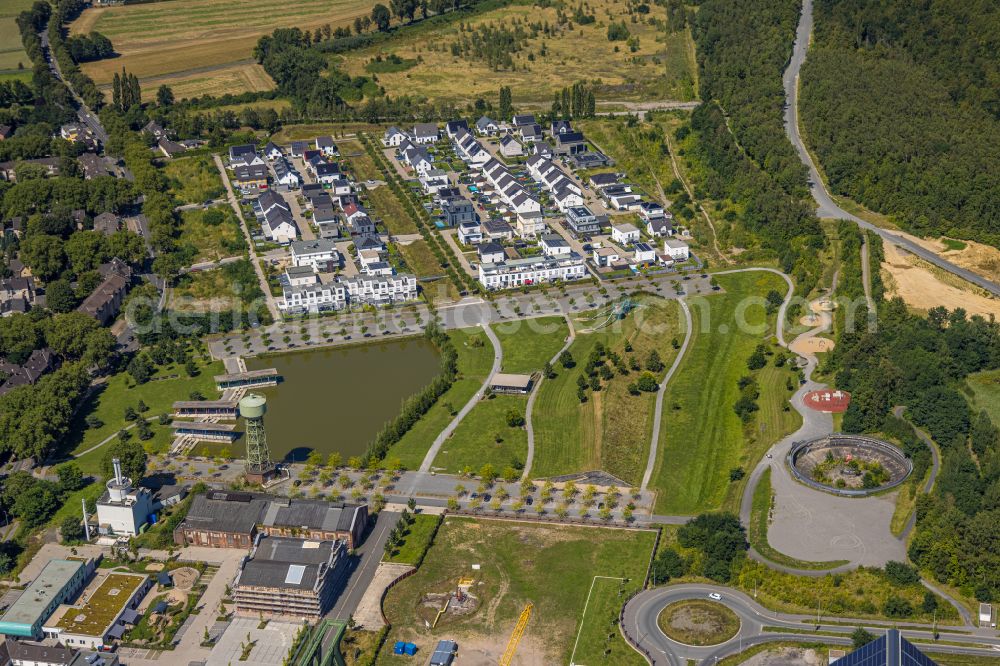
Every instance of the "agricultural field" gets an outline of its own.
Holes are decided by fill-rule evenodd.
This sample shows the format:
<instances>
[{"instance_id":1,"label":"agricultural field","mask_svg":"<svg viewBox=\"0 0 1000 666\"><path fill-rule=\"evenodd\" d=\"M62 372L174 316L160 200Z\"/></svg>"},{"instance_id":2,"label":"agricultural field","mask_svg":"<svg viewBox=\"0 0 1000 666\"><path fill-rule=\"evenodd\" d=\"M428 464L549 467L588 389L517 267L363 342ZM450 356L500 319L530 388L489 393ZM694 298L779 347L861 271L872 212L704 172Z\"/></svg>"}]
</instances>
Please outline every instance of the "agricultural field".
<instances>
[{"instance_id":1,"label":"agricultural field","mask_svg":"<svg viewBox=\"0 0 1000 666\"><path fill-rule=\"evenodd\" d=\"M15 19L19 13L30 8L33 0L1 0L0 5L0 74L4 79L7 75L14 76L25 75L29 81L32 64L22 47L20 35Z\"/></svg>"},{"instance_id":2,"label":"agricultural field","mask_svg":"<svg viewBox=\"0 0 1000 666\"><path fill-rule=\"evenodd\" d=\"M400 639L417 643L421 654L428 654L440 638L453 638L460 643L462 654L476 660L495 663L504 649L511 631L528 601L535 606L517 652L533 656L535 663L590 663L599 663L605 650L611 650L607 662L629 666L645 663L616 632L586 631L573 652L582 621L587 627L606 627L616 617L624 597L641 587L654 543L653 532L585 528L446 517L419 571L391 589L383 606L392 627L386 645ZM462 612L443 613L434 628L427 628L444 604L445 595L453 591L461 578L468 578L468 600L460 608ZM382 650L377 663L387 665L407 663L408 657L393 656L390 650ZM594 585L594 576L623 578L618 585ZM596 590L587 603L592 585Z\"/></svg>"},{"instance_id":3,"label":"agricultural field","mask_svg":"<svg viewBox=\"0 0 1000 666\"><path fill-rule=\"evenodd\" d=\"M582 16L574 16L574 11L520 2L481 11L462 19L400 30L395 35L372 46L334 58L337 65L353 76L370 74L372 69L380 70L377 77L390 95L416 95L463 105L477 98L496 99L498 76L512 89L514 104L548 109L554 93L578 81L595 82L598 107L604 99L618 109L633 102L669 99L693 99L693 57L686 35L670 39L652 23L663 18L663 10L653 4L649 14L630 14L626 0L591 0L581 3ZM511 46L503 51L513 59L508 63L493 63L487 55L470 52L454 55L454 45L461 38L486 42L511 39ZM625 41L608 40L609 24L624 22L636 50ZM552 34L532 30L532 26L551 25ZM481 32L480 28L507 28L502 34ZM394 56L403 63L387 67L384 59ZM523 40L511 37L517 30L523 31ZM381 55L382 62L373 62Z\"/></svg>"},{"instance_id":4,"label":"agricultural field","mask_svg":"<svg viewBox=\"0 0 1000 666\"><path fill-rule=\"evenodd\" d=\"M493 356L492 346L482 331L476 328L449 331L449 335L458 353L458 377L447 392L439 398L431 408L392 448L389 455L400 459L406 469L415 469L419 467L432 442L451 420L453 416L481 387L492 366Z\"/></svg>"},{"instance_id":5,"label":"agricultural field","mask_svg":"<svg viewBox=\"0 0 1000 666\"><path fill-rule=\"evenodd\" d=\"M328 24L332 27L349 25L357 16L368 15L374 2L345 0L304 0L293 5L275 0L246 0L236 4L222 0L191 0L183 2L161 2L86 9L70 28L73 34L97 31L110 38L120 57L86 64L81 68L100 86L109 86L114 73L124 67L139 77L147 94L155 93L155 87L164 83L174 87L177 98L208 93L212 94L235 93L272 88L274 84L252 60L252 51L259 37L281 27L312 29Z\"/></svg>"},{"instance_id":6,"label":"agricultural field","mask_svg":"<svg viewBox=\"0 0 1000 666\"><path fill-rule=\"evenodd\" d=\"M245 252L246 246L235 214L228 205L219 205L208 209L200 209L186 210L181 213L182 225L178 243L180 247L189 247L193 249L191 264L209 261L217 261L227 257L240 256Z\"/></svg>"},{"instance_id":7,"label":"agricultural field","mask_svg":"<svg viewBox=\"0 0 1000 666\"><path fill-rule=\"evenodd\" d=\"M532 476L543 477L593 469L602 469L631 484L639 484L647 459L656 394L648 391L633 396L627 387L642 374L632 366L633 361L646 370L651 352L656 351L664 367L653 374L659 383L677 354L673 342L683 340L682 314L676 301L647 296L639 300L640 307L620 321L598 329L608 317L607 310L582 313L574 318L576 338L569 351L576 365L570 369L555 363L555 377L542 382L534 409L536 449ZM621 357L629 373L603 382L600 391L586 390L586 402L580 402L578 381L591 354L600 345ZM626 351L626 344L631 346L632 351Z\"/></svg>"},{"instance_id":8,"label":"agricultural field","mask_svg":"<svg viewBox=\"0 0 1000 666\"><path fill-rule=\"evenodd\" d=\"M220 177L219 172L210 156L203 155L199 156L172 159L164 165L163 172L169 182L169 192L180 204L200 204L206 201L218 198L224 195L225 189Z\"/></svg>"},{"instance_id":9,"label":"agricultural field","mask_svg":"<svg viewBox=\"0 0 1000 666\"><path fill-rule=\"evenodd\" d=\"M741 315L748 326L740 326L737 319L740 303L750 296L762 297L773 289L784 295L787 287L781 278L767 271L718 276L723 293L690 300L695 327L686 357L667 387L659 442L660 453L652 479L652 487L658 490L656 513L691 514L721 508L728 498L737 498L739 485L730 481L730 471L738 467L749 470L769 444L782 436L795 423L791 418L772 425L763 418L774 411L763 402L773 399L774 380L757 376L761 396L755 424L747 428L733 408L741 393L738 380L749 373L747 363L756 346L774 334L774 315L766 315L763 306L751 306ZM786 414L779 408L777 414Z\"/></svg>"}]
</instances>

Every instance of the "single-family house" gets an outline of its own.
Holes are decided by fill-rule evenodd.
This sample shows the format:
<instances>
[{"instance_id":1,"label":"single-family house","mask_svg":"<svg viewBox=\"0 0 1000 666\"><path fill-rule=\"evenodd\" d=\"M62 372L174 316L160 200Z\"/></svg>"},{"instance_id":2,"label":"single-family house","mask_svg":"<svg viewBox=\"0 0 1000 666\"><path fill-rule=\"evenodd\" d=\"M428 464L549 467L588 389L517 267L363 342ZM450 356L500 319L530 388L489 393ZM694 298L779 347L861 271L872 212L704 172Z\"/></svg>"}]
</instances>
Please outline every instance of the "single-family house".
<instances>
[{"instance_id":1,"label":"single-family house","mask_svg":"<svg viewBox=\"0 0 1000 666\"><path fill-rule=\"evenodd\" d=\"M382 140L384 146L389 147L398 147L405 141L409 141L409 136L404 132L394 126L387 129Z\"/></svg>"},{"instance_id":2,"label":"single-family house","mask_svg":"<svg viewBox=\"0 0 1000 666\"><path fill-rule=\"evenodd\" d=\"M310 149L311 143L307 141L294 141L291 143L290 152L293 157L302 157L304 153Z\"/></svg>"},{"instance_id":3,"label":"single-family house","mask_svg":"<svg viewBox=\"0 0 1000 666\"><path fill-rule=\"evenodd\" d=\"M446 122L445 131L449 139L454 140L459 131L469 132L468 122L463 119L459 119Z\"/></svg>"},{"instance_id":4,"label":"single-family house","mask_svg":"<svg viewBox=\"0 0 1000 666\"><path fill-rule=\"evenodd\" d=\"M666 214L663 206L657 202L649 201L642 201L638 207L638 213L641 219L645 222L652 220L664 218Z\"/></svg>"},{"instance_id":5,"label":"single-family house","mask_svg":"<svg viewBox=\"0 0 1000 666\"><path fill-rule=\"evenodd\" d=\"M383 252L373 249L361 250L357 252L358 258L358 264L362 273L369 275L392 275L394 271L391 265L385 259Z\"/></svg>"},{"instance_id":6,"label":"single-family house","mask_svg":"<svg viewBox=\"0 0 1000 666\"><path fill-rule=\"evenodd\" d=\"M483 241L483 234L480 225L475 222L463 222L458 227L458 237L461 242L466 245L476 245Z\"/></svg>"},{"instance_id":7,"label":"single-family house","mask_svg":"<svg viewBox=\"0 0 1000 666\"><path fill-rule=\"evenodd\" d=\"M285 245L297 239L298 237L298 229L293 218L289 212L279 207L274 207L265 214L261 224L262 230L266 238L274 242Z\"/></svg>"},{"instance_id":8,"label":"single-family house","mask_svg":"<svg viewBox=\"0 0 1000 666\"><path fill-rule=\"evenodd\" d=\"M386 250L386 244L376 235L371 234L358 237L355 241L355 247L358 252L365 250L376 250L382 252Z\"/></svg>"},{"instance_id":9,"label":"single-family house","mask_svg":"<svg viewBox=\"0 0 1000 666\"><path fill-rule=\"evenodd\" d=\"M606 187L615 185L619 183L619 178L617 174L613 173L597 173L591 175L589 179L590 184L596 191Z\"/></svg>"},{"instance_id":10,"label":"single-family house","mask_svg":"<svg viewBox=\"0 0 1000 666\"><path fill-rule=\"evenodd\" d=\"M290 246L290 255L295 266L309 266L317 272L331 272L340 266L340 255L333 241L324 239L306 240L292 242Z\"/></svg>"},{"instance_id":11,"label":"single-family house","mask_svg":"<svg viewBox=\"0 0 1000 666\"><path fill-rule=\"evenodd\" d=\"M607 203L609 207L615 210L629 210L633 208L637 208L641 202L641 198L636 194L632 192L631 186L622 184L617 184L605 187L601 191L601 195Z\"/></svg>"},{"instance_id":12,"label":"single-family house","mask_svg":"<svg viewBox=\"0 0 1000 666\"><path fill-rule=\"evenodd\" d=\"M565 212L567 224L577 235L598 234L601 230L601 226L596 215L587 207L582 205L568 207Z\"/></svg>"},{"instance_id":13,"label":"single-family house","mask_svg":"<svg viewBox=\"0 0 1000 666\"><path fill-rule=\"evenodd\" d=\"M265 165L262 164L258 165L242 165L237 167L234 171L234 182L238 188L245 192L258 190L266 188L268 183L268 171Z\"/></svg>"},{"instance_id":14,"label":"single-family house","mask_svg":"<svg viewBox=\"0 0 1000 666\"><path fill-rule=\"evenodd\" d=\"M599 151L593 150L587 150L579 153L567 155L566 159L570 166L576 170L587 169L591 169L610 166L615 162Z\"/></svg>"},{"instance_id":15,"label":"single-family house","mask_svg":"<svg viewBox=\"0 0 1000 666\"><path fill-rule=\"evenodd\" d=\"M543 138L541 126L536 123L532 124L517 127L517 132L523 144L542 140Z\"/></svg>"},{"instance_id":16,"label":"single-family house","mask_svg":"<svg viewBox=\"0 0 1000 666\"><path fill-rule=\"evenodd\" d=\"M413 140L417 145L422 145L436 142L439 137L439 129L436 123L418 123L414 125L413 134Z\"/></svg>"},{"instance_id":17,"label":"single-family house","mask_svg":"<svg viewBox=\"0 0 1000 666\"><path fill-rule=\"evenodd\" d=\"M301 184L302 180L300 175L291 164L284 157L280 157L273 162L273 167L275 175L275 182L291 189L298 188Z\"/></svg>"},{"instance_id":18,"label":"single-family house","mask_svg":"<svg viewBox=\"0 0 1000 666\"><path fill-rule=\"evenodd\" d=\"M331 136L320 136L315 139L315 147L325 156L332 157L338 154L337 148Z\"/></svg>"},{"instance_id":19,"label":"single-family house","mask_svg":"<svg viewBox=\"0 0 1000 666\"><path fill-rule=\"evenodd\" d=\"M573 130L569 120L552 120L550 126L550 133L554 136L574 131Z\"/></svg>"},{"instance_id":20,"label":"single-family house","mask_svg":"<svg viewBox=\"0 0 1000 666\"><path fill-rule=\"evenodd\" d=\"M592 258L594 263L600 267L610 267L619 262L621 258L619 251L612 247L597 247L592 250Z\"/></svg>"},{"instance_id":21,"label":"single-family house","mask_svg":"<svg viewBox=\"0 0 1000 666\"><path fill-rule=\"evenodd\" d=\"M563 132L555 135L555 152L559 155L575 155L586 152L587 148L583 134L579 132Z\"/></svg>"},{"instance_id":22,"label":"single-family house","mask_svg":"<svg viewBox=\"0 0 1000 666\"><path fill-rule=\"evenodd\" d=\"M493 241L504 240L511 240L514 235L514 230L505 220L497 218L483 220L480 225L483 233L483 238Z\"/></svg>"},{"instance_id":23,"label":"single-family house","mask_svg":"<svg viewBox=\"0 0 1000 666\"><path fill-rule=\"evenodd\" d=\"M251 158L257 155L256 147L252 144L242 144L244 145L231 146L229 149L229 159L230 163L235 163L238 161L242 163L248 158Z\"/></svg>"},{"instance_id":24,"label":"single-family house","mask_svg":"<svg viewBox=\"0 0 1000 666\"><path fill-rule=\"evenodd\" d=\"M533 155L537 155L545 159L551 160L555 155L554 150L550 144L546 141L537 141L531 145L530 153Z\"/></svg>"},{"instance_id":25,"label":"single-family house","mask_svg":"<svg viewBox=\"0 0 1000 666\"><path fill-rule=\"evenodd\" d=\"M298 287L307 285L316 284L319 280L318 276L313 267L308 265L300 265L290 266L285 269L284 278L283 282L292 287Z\"/></svg>"},{"instance_id":26,"label":"single-family house","mask_svg":"<svg viewBox=\"0 0 1000 666\"><path fill-rule=\"evenodd\" d=\"M477 120L475 124L476 130L481 136L492 136L497 134L500 128L498 123L489 117L483 116Z\"/></svg>"},{"instance_id":27,"label":"single-family house","mask_svg":"<svg viewBox=\"0 0 1000 666\"><path fill-rule=\"evenodd\" d=\"M343 178L338 165L333 163L323 162L315 165L314 170L316 180L320 183L327 185L331 184Z\"/></svg>"},{"instance_id":28,"label":"single-family house","mask_svg":"<svg viewBox=\"0 0 1000 666\"><path fill-rule=\"evenodd\" d=\"M477 247L478 258L481 263L495 263L503 261L506 256L503 248L499 243L491 242L483 242Z\"/></svg>"},{"instance_id":29,"label":"single-family house","mask_svg":"<svg viewBox=\"0 0 1000 666\"><path fill-rule=\"evenodd\" d=\"M472 202L467 199L460 197L445 200L442 205L443 220L446 225L451 227L468 222L476 222L477 217Z\"/></svg>"},{"instance_id":30,"label":"single-family house","mask_svg":"<svg viewBox=\"0 0 1000 666\"><path fill-rule=\"evenodd\" d=\"M552 193L553 200L557 207L561 212L565 212L570 208L584 205L584 200L580 193L570 187L564 186Z\"/></svg>"},{"instance_id":31,"label":"single-family house","mask_svg":"<svg viewBox=\"0 0 1000 666\"><path fill-rule=\"evenodd\" d=\"M290 208L288 204L281 195L271 190L267 190L254 200L253 206L256 217L260 219L266 216L272 209L279 208L290 214Z\"/></svg>"},{"instance_id":32,"label":"single-family house","mask_svg":"<svg viewBox=\"0 0 1000 666\"><path fill-rule=\"evenodd\" d=\"M536 124L535 116L531 114L521 114L512 116L512 123L513 127L518 128L523 126Z\"/></svg>"},{"instance_id":33,"label":"single-family house","mask_svg":"<svg viewBox=\"0 0 1000 666\"><path fill-rule=\"evenodd\" d=\"M541 236L540 243L543 253L547 256L553 257L567 255L571 252L571 248L568 242L561 236L557 234L545 234Z\"/></svg>"},{"instance_id":34,"label":"single-family house","mask_svg":"<svg viewBox=\"0 0 1000 666\"><path fill-rule=\"evenodd\" d=\"M431 169L419 177L419 181L425 194L430 195L436 195L441 189L450 187L450 181L446 171L442 169Z\"/></svg>"},{"instance_id":35,"label":"single-family house","mask_svg":"<svg viewBox=\"0 0 1000 666\"><path fill-rule=\"evenodd\" d=\"M268 160L273 161L284 157L284 151L278 145L273 142L268 142L265 146L263 152L264 155Z\"/></svg>"},{"instance_id":36,"label":"single-family house","mask_svg":"<svg viewBox=\"0 0 1000 666\"><path fill-rule=\"evenodd\" d=\"M656 262L656 258L657 254L655 249L647 243L641 242L637 242L632 246L633 256L632 260L634 264L648 264Z\"/></svg>"},{"instance_id":37,"label":"single-family house","mask_svg":"<svg viewBox=\"0 0 1000 666\"><path fill-rule=\"evenodd\" d=\"M352 217L347 223L347 227L352 236L373 235L377 232L375 223L368 215L361 215Z\"/></svg>"},{"instance_id":38,"label":"single-family house","mask_svg":"<svg viewBox=\"0 0 1000 666\"><path fill-rule=\"evenodd\" d=\"M99 232L106 236L109 236L117 232L121 229L121 223L118 216L109 212L105 212L98 215L94 218L93 225L94 230Z\"/></svg>"},{"instance_id":39,"label":"single-family house","mask_svg":"<svg viewBox=\"0 0 1000 666\"><path fill-rule=\"evenodd\" d=\"M411 144L403 150L402 148L401 157L402 161L421 175L433 168L433 161L430 155L423 146L415 146Z\"/></svg>"},{"instance_id":40,"label":"single-family house","mask_svg":"<svg viewBox=\"0 0 1000 666\"><path fill-rule=\"evenodd\" d=\"M640 230L632 224L627 223L612 224L611 236L613 241L621 245L626 246L640 240Z\"/></svg>"},{"instance_id":41,"label":"single-family house","mask_svg":"<svg viewBox=\"0 0 1000 666\"><path fill-rule=\"evenodd\" d=\"M664 239L664 253L673 260L679 262L688 260L690 256L689 246L684 242L678 239L670 238Z\"/></svg>"},{"instance_id":42,"label":"single-family house","mask_svg":"<svg viewBox=\"0 0 1000 666\"><path fill-rule=\"evenodd\" d=\"M663 217L656 219L647 220L646 227L647 232L650 236L657 237L664 237L673 236L675 232L672 222L672 217Z\"/></svg>"},{"instance_id":43,"label":"single-family house","mask_svg":"<svg viewBox=\"0 0 1000 666\"><path fill-rule=\"evenodd\" d=\"M500 153L505 157L511 158L524 155L524 151L522 146L519 142L509 135L507 135L500 139L499 146Z\"/></svg>"}]
</instances>

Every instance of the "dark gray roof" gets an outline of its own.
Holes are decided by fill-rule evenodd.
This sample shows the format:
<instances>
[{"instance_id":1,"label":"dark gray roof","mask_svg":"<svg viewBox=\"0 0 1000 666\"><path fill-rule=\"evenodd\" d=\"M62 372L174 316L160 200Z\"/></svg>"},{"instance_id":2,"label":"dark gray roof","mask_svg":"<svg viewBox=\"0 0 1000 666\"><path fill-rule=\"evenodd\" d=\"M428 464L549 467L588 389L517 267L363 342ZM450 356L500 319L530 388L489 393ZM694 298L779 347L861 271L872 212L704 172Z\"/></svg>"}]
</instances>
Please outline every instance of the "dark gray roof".
<instances>
[{"instance_id":1,"label":"dark gray roof","mask_svg":"<svg viewBox=\"0 0 1000 666\"><path fill-rule=\"evenodd\" d=\"M251 533L261 514L265 501L261 499L255 499L247 494L228 493L233 499L210 499L219 496L226 497L227 493L213 493L209 495L201 494L194 497L183 524L189 528L234 533ZM243 501L244 496L250 498Z\"/></svg>"},{"instance_id":2,"label":"dark gray roof","mask_svg":"<svg viewBox=\"0 0 1000 666\"><path fill-rule=\"evenodd\" d=\"M329 531L349 531L355 520L361 520L359 512L364 505L334 503L318 500L280 498L264 494L223 492L213 492L194 496L184 524L188 528L249 534L257 524L269 526L319 529Z\"/></svg>"},{"instance_id":3,"label":"dark gray roof","mask_svg":"<svg viewBox=\"0 0 1000 666\"><path fill-rule=\"evenodd\" d=\"M315 586L317 579L325 573L325 565L332 561L340 547L337 542L329 541L318 542L292 538L272 537L260 538L252 554L252 558L246 563L238 579L237 588L245 586L256 587L271 587L291 589L311 589Z\"/></svg>"}]
</instances>

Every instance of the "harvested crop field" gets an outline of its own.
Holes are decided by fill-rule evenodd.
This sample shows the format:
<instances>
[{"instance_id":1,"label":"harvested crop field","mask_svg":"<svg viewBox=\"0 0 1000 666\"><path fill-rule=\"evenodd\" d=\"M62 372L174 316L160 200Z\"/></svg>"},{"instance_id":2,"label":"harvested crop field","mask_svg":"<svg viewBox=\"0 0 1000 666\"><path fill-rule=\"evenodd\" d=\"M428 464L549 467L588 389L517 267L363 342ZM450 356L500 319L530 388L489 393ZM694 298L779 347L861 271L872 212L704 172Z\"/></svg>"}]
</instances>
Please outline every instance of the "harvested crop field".
<instances>
[{"instance_id":1,"label":"harvested crop field","mask_svg":"<svg viewBox=\"0 0 1000 666\"><path fill-rule=\"evenodd\" d=\"M900 296L909 306L919 310L928 310L939 305L951 310L962 307L971 315L978 314L988 318L991 314L1000 318L1000 300L985 296L980 290L956 277L940 273L928 264L889 243L885 243L885 261L881 264L883 280L886 286L887 297Z\"/></svg>"},{"instance_id":2,"label":"harvested crop field","mask_svg":"<svg viewBox=\"0 0 1000 666\"><path fill-rule=\"evenodd\" d=\"M219 0L190 0L183 2L162 2L86 9L71 27L71 33L78 34L95 30L110 38L121 57L85 64L82 69L99 84L110 84L113 74L123 66L143 81L169 74L180 80L184 74L220 66L252 68L252 51L259 37L279 27L295 27L311 29L328 24L332 27L347 25L357 17L369 14L374 2L355 2L351 0L306 0L293 4L271 0L244 0L237 4ZM223 78L219 92L238 92L233 77Z\"/></svg>"}]
</instances>

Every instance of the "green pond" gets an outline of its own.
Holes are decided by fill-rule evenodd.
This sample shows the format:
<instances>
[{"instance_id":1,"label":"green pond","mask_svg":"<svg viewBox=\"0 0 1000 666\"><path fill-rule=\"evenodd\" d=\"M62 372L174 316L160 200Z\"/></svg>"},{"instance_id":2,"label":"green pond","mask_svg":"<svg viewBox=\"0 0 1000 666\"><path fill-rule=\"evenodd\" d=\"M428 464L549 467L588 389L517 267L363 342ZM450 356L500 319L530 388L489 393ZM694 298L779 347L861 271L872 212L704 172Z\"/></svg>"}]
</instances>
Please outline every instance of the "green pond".
<instances>
[{"instance_id":1,"label":"green pond","mask_svg":"<svg viewBox=\"0 0 1000 666\"><path fill-rule=\"evenodd\" d=\"M325 454L340 452L345 458L364 453L369 443L385 423L398 415L402 401L428 384L439 373L439 354L432 344L421 338L370 344L338 349L321 349L246 359L248 370L275 367L283 380L278 386L254 390L267 396L265 428L272 457L275 461L303 461L313 449ZM244 446L242 438L233 446L235 455L242 457Z\"/></svg>"}]
</instances>

